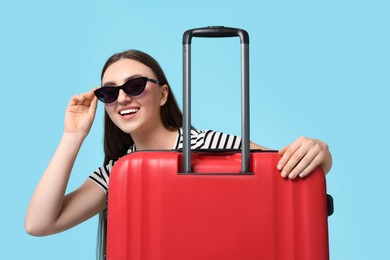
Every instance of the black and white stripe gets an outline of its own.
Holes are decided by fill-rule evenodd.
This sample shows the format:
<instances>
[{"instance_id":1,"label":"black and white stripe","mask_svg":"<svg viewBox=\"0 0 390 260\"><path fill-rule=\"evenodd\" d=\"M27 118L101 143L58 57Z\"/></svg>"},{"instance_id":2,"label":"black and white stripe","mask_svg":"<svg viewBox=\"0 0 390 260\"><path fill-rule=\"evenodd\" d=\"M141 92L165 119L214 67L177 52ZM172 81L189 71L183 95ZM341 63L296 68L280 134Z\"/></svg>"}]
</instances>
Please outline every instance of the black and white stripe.
<instances>
[{"instance_id":1,"label":"black and white stripe","mask_svg":"<svg viewBox=\"0 0 390 260\"><path fill-rule=\"evenodd\" d=\"M198 130L191 130L191 149L241 149L241 138L237 136L227 134L211 130L202 131ZM179 140L175 149L183 149L183 133L181 128L179 131Z\"/></svg>"},{"instance_id":2,"label":"black and white stripe","mask_svg":"<svg viewBox=\"0 0 390 260\"><path fill-rule=\"evenodd\" d=\"M116 161L112 160L110 160L108 164L105 166L100 167L89 176L90 179L92 180L107 192L109 183L109 177L112 169Z\"/></svg>"}]
</instances>

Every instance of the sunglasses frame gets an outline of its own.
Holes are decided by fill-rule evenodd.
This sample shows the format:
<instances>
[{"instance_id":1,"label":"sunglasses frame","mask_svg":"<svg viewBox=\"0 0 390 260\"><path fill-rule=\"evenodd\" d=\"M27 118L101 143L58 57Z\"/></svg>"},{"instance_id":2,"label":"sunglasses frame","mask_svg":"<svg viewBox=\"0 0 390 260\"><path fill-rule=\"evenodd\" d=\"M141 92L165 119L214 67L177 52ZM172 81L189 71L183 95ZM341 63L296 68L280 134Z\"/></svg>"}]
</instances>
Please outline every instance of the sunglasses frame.
<instances>
[{"instance_id":1,"label":"sunglasses frame","mask_svg":"<svg viewBox=\"0 0 390 260\"><path fill-rule=\"evenodd\" d=\"M94 91L95 96L102 102L106 104L112 103L112 102L116 101L119 95L119 91L122 89L128 96L133 97L139 96L145 89L146 85L148 81L157 84L162 85L162 84L159 80L146 77L138 77L130 79L122 85L120 86L104 86ZM143 80L143 86L139 93L137 94L130 94L127 92L133 88L128 86L128 84L136 80ZM104 94L105 90L106 91L108 90L112 91L113 95L115 95L115 97L111 102L109 98L109 102L105 101Z\"/></svg>"}]
</instances>

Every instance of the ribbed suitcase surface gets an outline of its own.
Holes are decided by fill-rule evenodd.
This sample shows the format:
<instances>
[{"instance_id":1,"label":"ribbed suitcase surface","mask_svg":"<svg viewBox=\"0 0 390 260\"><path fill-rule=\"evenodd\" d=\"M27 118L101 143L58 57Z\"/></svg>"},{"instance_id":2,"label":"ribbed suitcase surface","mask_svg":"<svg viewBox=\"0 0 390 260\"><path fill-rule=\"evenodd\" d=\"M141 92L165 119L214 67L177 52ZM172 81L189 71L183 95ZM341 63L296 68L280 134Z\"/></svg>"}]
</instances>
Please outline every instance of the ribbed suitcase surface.
<instances>
[{"instance_id":1,"label":"ribbed suitcase surface","mask_svg":"<svg viewBox=\"0 0 390 260\"><path fill-rule=\"evenodd\" d=\"M213 260L217 259L232 260L272 259L277 260L329 260L326 191L325 176L320 168L304 179L291 180L282 178L275 167L281 156L275 152L250 152L250 169L253 174L240 174L241 153L228 153L224 154L195 152L191 155L194 174L180 174L182 161L182 152L135 152L120 159L113 168L110 178L110 188L108 202L108 238L107 255L109 260L127 259L136 260Z\"/></svg>"}]
</instances>

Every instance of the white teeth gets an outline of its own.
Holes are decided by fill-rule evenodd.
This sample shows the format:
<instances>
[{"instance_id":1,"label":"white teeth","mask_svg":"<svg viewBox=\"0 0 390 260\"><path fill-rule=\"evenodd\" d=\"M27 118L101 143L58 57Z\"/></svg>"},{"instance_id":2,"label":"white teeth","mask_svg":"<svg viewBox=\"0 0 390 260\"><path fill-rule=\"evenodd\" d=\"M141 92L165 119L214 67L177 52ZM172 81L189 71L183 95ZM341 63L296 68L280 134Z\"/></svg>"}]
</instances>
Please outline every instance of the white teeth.
<instances>
[{"instance_id":1,"label":"white teeth","mask_svg":"<svg viewBox=\"0 0 390 260\"><path fill-rule=\"evenodd\" d=\"M120 111L120 115L124 115L136 113L139 109L133 108L129 109Z\"/></svg>"}]
</instances>

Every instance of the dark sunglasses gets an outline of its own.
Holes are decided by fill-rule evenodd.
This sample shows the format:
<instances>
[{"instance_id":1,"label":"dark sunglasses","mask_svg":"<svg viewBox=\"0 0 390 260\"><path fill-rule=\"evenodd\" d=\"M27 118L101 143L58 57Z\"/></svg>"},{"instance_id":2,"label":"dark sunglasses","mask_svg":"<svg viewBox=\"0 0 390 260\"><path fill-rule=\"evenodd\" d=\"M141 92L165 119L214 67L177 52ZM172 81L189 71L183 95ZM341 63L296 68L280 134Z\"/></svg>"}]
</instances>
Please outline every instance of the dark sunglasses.
<instances>
[{"instance_id":1,"label":"dark sunglasses","mask_svg":"<svg viewBox=\"0 0 390 260\"><path fill-rule=\"evenodd\" d=\"M140 95L144 90L148 81L157 84L161 85L162 84L159 80L152 79L145 77L137 77L139 78L135 78L131 79L125 83L121 86L105 86L98 89L94 91L94 93L98 99L104 103L112 103L118 98L119 92L122 89L128 96L133 97Z\"/></svg>"}]
</instances>

